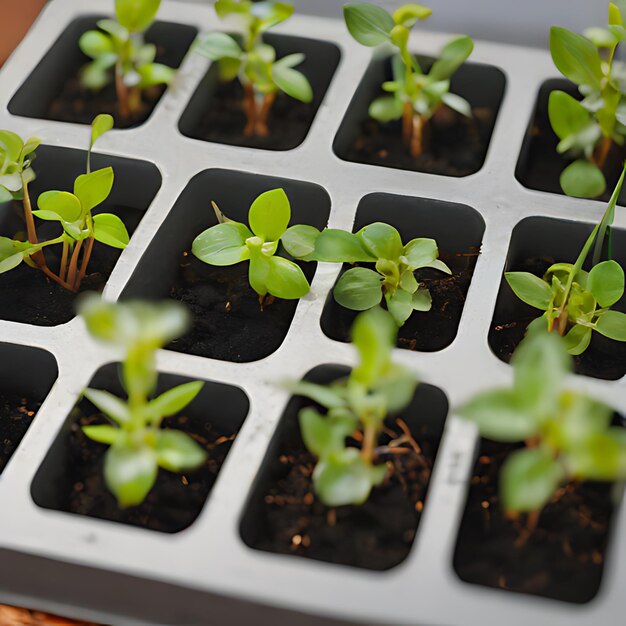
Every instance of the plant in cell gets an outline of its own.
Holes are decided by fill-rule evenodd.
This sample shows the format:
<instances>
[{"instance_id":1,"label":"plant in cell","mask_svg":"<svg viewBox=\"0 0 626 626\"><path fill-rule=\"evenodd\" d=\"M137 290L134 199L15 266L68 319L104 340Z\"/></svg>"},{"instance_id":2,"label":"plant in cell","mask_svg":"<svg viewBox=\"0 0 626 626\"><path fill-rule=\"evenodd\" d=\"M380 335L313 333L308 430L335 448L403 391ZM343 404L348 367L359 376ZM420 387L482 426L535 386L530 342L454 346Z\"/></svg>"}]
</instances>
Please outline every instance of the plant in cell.
<instances>
[{"instance_id":1,"label":"plant in cell","mask_svg":"<svg viewBox=\"0 0 626 626\"><path fill-rule=\"evenodd\" d=\"M392 349L395 344L397 328L390 314L378 307L357 316L352 331L352 341L359 354L360 362L347 377L328 385L320 385L303 381L292 386L294 394L312 399L326 410L325 414L312 407L303 408L298 415L303 440L308 450L318 458L313 475L314 488L319 499L328 506L357 505L366 501L372 489L382 483L388 471L386 464L380 462L378 442L386 418L405 409L413 397L417 383L416 378L409 370L392 362ZM362 442L360 446L356 445L357 440Z\"/></svg>"},{"instance_id":2,"label":"plant in cell","mask_svg":"<svg viewBox=\"0 0 626 626\"><path fill-rule=\"evenodd\" d=\"M506 272L505 277L510 287L521 300L533 307L544 311L544 315L531 323L531 326L543 326L563 336L570 355L581 355L588 347L594 331L614 340L626 342L626 314L611 309L622 297L625 285L624 270L614 259L600 261L605 239L609 243L608 247L610 256L610 226L613 222L616 203L624 180L623 172L601 222L593 229L574 264L560 262L550 266L542 279L530 272ZM596 243L590 271L583 270L583 266Z\"/></svg>"},{"instance_id":3,"label":"plant in cell","mask_svg":"<svg viewBox=\"0 0 626 626\"><path fill-rule=\"evenodd\" d=\"M189 382L170 389L155 397L158 375L155 364L156 351L183 334L190 323L185 308L174 302L155 304L138 301L114 304L104 302L98 296L90 295L82 300L79 310L91 335L99 341L123 350L124 354L120 376L127 398L121 398L105 390L88 388L83 394L109 420L109 424L84 426L82 430L92 440L109 446L104 459L104 476L107 487L115 496L121 508L141 504L154 485L159 468L172 472L190 471L201 466L206 461L206 452L187 434L171 429L161 428L163 420L180 412L197 396L204 384L200 381Z\"/></svg>"},{"instance_id":4,"label":"plant in cell","mask_svg":"<svg viewBox=\"0 0 626 626\"><path fill-rule=\"evenodd\" d=\"M543 507L557 496L558 487L571 482L587 480L612 482L626 479L626 433L622 427L612 426L613 408L583 393L566 389L564 384L567 374L572 370L572 360L568 355L562 338L541 328L534 328L517 348L512 360L514 375L513 386L480 393L457 411L461 416L476 423L482 436L495 441L512 444L525 443L524 447L510 453L500 471L500 498L504 510L514 516L521 513L530 513L529 526L534 526Z\"/></svg>"},{"instance_id":5,"label":"plant in cell","mask_svg":"<svg viewBox=\"0 0 626 626\"><path fill-rule=\"evenodd\" d=\"M113 127L113 118L105 114L95 117L91 130L91 138L87 159L86 173L77 177L72 192L54 190L41 193L37 201L37 210L32 210L28 186L33 177L31 163L39 140L31 139L24 144L18 136L4 130L0 137L0 157L13 163L9 168L14 171L7 176L13 198L22 198L25 222L27 227L27 241L0 237L0 274L12 270L23 262L42 271L50 278L68 290L75 292L79 290L86 274L95 241L120 249L125 248L129 241L127 229L120 218L113 214L105 213L92 216L92 210L106 200L111 191L114 179L114 173L111 167L91 171L91 153L96 140ZM38 240L34 217L47 221L59 222L61 232L59 236L42 242ZM46 261L44 249L53 245L62 245L62 251L58 272L53 271ZM16 186L20 178L21 187Z\"/></svg>"},{"instance_id":6,"label":"plant in cell","mask_svg":"<svg viewBox=\"0 0 626 626\"><path fill-rule=\"evenodd\" d=\"M626 14L626 2L622 0L609 3L608 28L588 28L584 36L560 27L552 27L550 35L550 49L555 65L562 74L577 85L582 101L560 90L553 91L549 96L548 111L550 123L559 140L557 152L576 159L561 173L560 182L563 191L568 195L587 198L597 197L605 192L606 184L604 171L609 153L614 145L622 147L626 138L626 65L616 60L616 50L619 43L626 38L626 29L623 21Z\"/></svg>"},{"instance_id":7,"label":"plant in cell","mask_svg":"<svg viewBox=\"0 0 626 626\"><path fill-rule=\"evenodd\" d=\"M161 0L115 0L116 19L100 19L97 24L100 30L91 30L84 33L79 40L79 48L93 60L82 69L81 80L85 87L97 91L114 82L118 101L119 113L124 120L137 115L142 109L142 91L154 86L169 84L176 72L165 64L155 63L157 48L154 44L145 43L143 35L153 22L161 4Z\"/></svg>"},{"instance_id":8,"label":"plant in cell","mask_svg":"<svg viewBox=\"0 0 626 626\"><path fill-rule=\"evenodd\" d=\"M309 243L319 232L313 226L299 225L289 227L291 216L290 202L284 190L279 188L262 193L256 198L250 207L248 217L248 225L227 219L214 202L212 204L219 223L196 236L192 246L192 253L203 262L217 266L228 266L249 260L249 283L259 297L262 306L266 295L287 299L299 299L309 292L310 286L301 268L294 262L277 253L283 250L297 258L301 258L311 251Z\"/></svg>"},{"instance_id":9,"label":"plant in cell","mask_svg":"<svg viewBox=\"0 0 626 626\"><path fill-rule=\"evenodd\" d=\"M294 53L278 59L274 48L263 41L263 33L293 15L294 7L288 4L270 1L254 2L250 0L216 0L215 9L219 17L223 19L234 16L240 19L244 27L243 43L227 34L219 32L210 33L198 41L195 51L219 63L220 78L226 83L238 78L244 90L244 105L247 121L244 132L246 136L266 137L269 133L267 122L269 113L277 95L281 92L306 104L313 101L313 90L306 76L294 68L304 62L305 56L301 53Z\"/></svg>"},{"instance_id":10,"label":"plant in cell","mask_svg":"<svg viewBox=\"0 0 626 626\"><path fill-rule=\"evenodd\" d=\"M379 6L368 3L351 3L344 6L344 18L349 31L356 41L371 48L389 43L399 51L392 59L393 80L383 83L382 89L389 94L373 100L369 108L369 115L374 119L383 123L402 119L403 140L413 157L417 158L423 153L428 123L437 110L444 105L465 116L472 117L470 104L458 95L450 92L450 78L473 51L473 40L467 36L457 37L445 45L429 71L425 71L409 49L410 32L417 22L428 18L433 11L425 7L414 3L402 5L391 14Z\"/></svg>"},{"instance_id":11,"label":"plant in cell","mask_svg":"<svg viewBox=\"0 0 626 626\"><path fill-rule=\"evenodd\" d=\"M366 226L356 233L335 229L324 229L315 240L313 252L303 258L310 260L349 263L371 263L376 268L358 267L351 268L341 276L334 289L334 298L340 305L353 310L363 311L379 305L384 298L386 306L398 326L402 326L414 311L430 311L432 302L429 290L418 282L415 276L415 270L429 267L450 274L451 270L438 257L439 253L436 241L428 238L415 238L404 245L398 231L388 224L377 222Z\"/></svg>"}]
</instances>

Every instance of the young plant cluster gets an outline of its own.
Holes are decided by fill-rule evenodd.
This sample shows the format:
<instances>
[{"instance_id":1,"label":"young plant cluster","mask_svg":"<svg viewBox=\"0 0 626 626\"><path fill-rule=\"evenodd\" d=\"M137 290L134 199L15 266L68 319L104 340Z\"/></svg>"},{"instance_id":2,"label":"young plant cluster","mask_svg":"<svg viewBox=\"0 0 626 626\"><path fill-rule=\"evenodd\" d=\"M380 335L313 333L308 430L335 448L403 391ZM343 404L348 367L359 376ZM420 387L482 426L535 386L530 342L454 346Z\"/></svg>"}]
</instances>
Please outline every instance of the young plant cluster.
<instances>
[{"instance_id":1,"label":"young plant cluster","mask_svg":"<svg viewBox=\"0 0 626 626\"><path fill-rule=\"evenodd\" d=\"M99 91L114 81L117 97L120 116L125 120L136 116L142 109L142 91L154 86L169 84L175 73L173 69L163 64L155 62L157 51L156 45L144 41L143 33L152 25L161 4L161 0L115 0L115 9L117 20L109 19L99 20L97 24L100 30L91 30L84 33L79 40L79 46L83 53L93 60L83 68L81 75L82 84L91 90Z\"/></svg>"},{"instance_id":2,"label":"young plant cluster","mask_svg":"<svg viewBox=\"0 0 626 626\"><path fill-rule=\"evenodd\" d=\"M318 458L313 475L315 492L322 502L329 506L358 505L368 500L372 488L382 483L388 471L385 463L380 463L378 441L386 418L405 409L413 397L417 383L415 376L407 369L392 362L391 355L396 338L397 328L389 313L377 307L358 316L352 329L352 341L360 356L360 362L347 377L328 385L320 385L304 381L293 385L294 394L312 399L325 410L324 414L314 407L303 408L298 415L303 439L307 449ZM361 445L356 445L357 435Z\"/></svg>"},{"instance_id":3,"label":"young plant cluster","mask_svg":"<svg viewBox=\"0 0 626 626\"><path fill-rule=\"evenodd\" d=\"M27 239L0 237L0 273L5 273L17 267L23 262L42 271L48 277L70 291L78 291L86 274L95 241L116 248L124 249L130 240L127 229L119 217L111 213L92 214L93 209L104 202L110 194L114 180L114 173L111 166L91 172L91 152L96 140L109 130L114 123L110 115L97 116L92 125L86 168L86 173L77 177L72 192L54 190L42 193L37 200L38 210L32 209L28 185L36 177L31 166L40 140L32 137L24 143L18 135L8 131L0 131L0 200L22 200ZM57 237L39 242L34 217L46 221L58 222L61 231ZM62 249L58 272L51 269L46 261L45 248L58 244Z\"/></svg>"},{"instance_id":4,"label":"young plant cluster","mask_svg":"<svg viewBox=\"0 0 626 626\"><path fill-rule=\"evenodd\" d=\"M250 0L217 0L214 5L217 15L223 19L233 16L238 17L244 25L243 44L228 34L217 32L206 35L196 46L197 52L219 63L220 77L226 83L238 78L244 90L244 105L247 121L244 132L246 136L266 137L269 133L268 116L278 93L282 92L304 103L310 103L313 99L313 90L306 76L295 68L304 61L305 56L299 52L277 59L276 49L263 41L263 34L274 26L288 19L293 13L294 7L288 4L270 1L254 2Z\"/></svg>"},{"instance_id":5,"label":"young plant cluster","mask_svg":"<svg viewBox=\"0 0 626 626\"><path fill-rule=\"evenodd\" d=\"M514 380L512 388L497 389L479 394L459 409L460 415L476 423L482 436L495 441L512 444L525 443L524 447L509 454L500 472L500 498L505 511L511 514L531 513L536 524L537 513L556 496L559 487L568 483L585 480L614 482L626 480L626 433L622 427L612 426L613 411L609 406L582 393L564 389L565 378L572 368L572 362L560 337L541 328L534 328L520 345L513 356Z\"/></svg>"},{"instance_id":6,"label":"young plant cluster","mask_svg":"<svg viewBox=\"0 0 626 626\"><path fill-rule=\"evenodd\" d=\"M428 18L433 11L425 7L414 3L402 5L390 15L385 9L371 3L351 3L344 6L344 16L348 30L355 40L364 46L375 47L385 44L390 44L399 51L392 59L393 80L383 83L382 89L389 94L378 98L371 103L368 113L371 117L383 123L402 119L402 129L403 139L412 157L418 158L424 150L428 122L440 107L444 105L467 117L472 117L470 104L458 95L450 92L450 78L473 51L473 40L467 36L460 36L444 46L438 58L427 72L409 49L409 39L411 30L418 21Z\"/></svg>"},{"instance_id":7,"label":"young plant cluster","mask_svg":"<svg viewBox=\"0 0 626 626\"><path fill-rule=\"evenodd\" d=\"M564 192L572 196L590 198L596 197L604 193L606 186L604 170L612 145L623 147L626 137L626 84L623 64L616 60L616 50L619 43L626 38L624 19L626 15L626 2L622 0L609 3L608 28L589 28L584 36L560 27L552 27L550 35L550 49L555 65L562 74L577 85L582 101L558 89L550 93L548 110L550 123L559 140L557 152L576 158L561 174L560 182Z\"/></svg>"},{"instance_id":8,"label":"young plant cluster","mask_svg":"<svg viewBox=\"0 0 626 626\"><path fill-rule=\"evenodd\" d=\"M197 396L204 384L200 381L186 383L170 389L155 397L158 375L155 364L155 354L157 350L183 334L189 325L188 314L184 308L173 302L154 304L135 302L109 304L92 295L84 299L79 309L90 333L95 339L125 351L120 376L127 398L121 398L105 390L87 389L83 394L109 420L110 424L85 426L82 431L92 440L109 446L104 460L104 476L107 487L114 494L121 508L140 505L154 486L159 468L172 472L181 472L196 469L206 461L206 453L190 436L175 430L161 428L163 419L179 413Z\"/></svg>"},{"instance_id":9,"label":"young plant cluster","mask_svg":"<svg viewBox=\"0 0 626 626\"><path fill-rule=\"evenodd\" d=\"M564 336L567 349L570 355L581 355L589 345L594 331L614 340L626 342L626 314L610 309L623 297L625 284L624 270L615 260L599 261L607 238L610 255L610 227L613 221L616 203L624 180L623 172L603 217L590 234L574 264L561 262L552 265L541 279L530 272L506 272L505 277L510 287L523 302L544 312L543 316L532 322L531 326L543 326ZM590 272L582 269L596 243Z\"/></svg>"},{"instance_id":10,"label":"young plant cluster","mask_svg":"<svg viewBox=\"0 0 626 626\"><path fill-rule=\"evenodd\" d=\"M418 283L414 274L416 270L428 267L450 274L450 270L438 257L438 248L434 239L416 238L404 245L397 230L390 225L378 222L368 225L355 234L341 229L325 229L321 231L310 225L294 225L290 227L291 211L289 200L283 189L274 189L260 195L250 207L248 218L250 227L227 218L213 202L213 207L219 223L198 235L192 245L192 254L209 265L225 266L249 260L249 283L258 295L262 305L266 295L287 299L299 299L308 293L310 286L299 265L279 255L280 248L297 260L345 263L371 263L376 268L354 267L343 274L334 289L334 297L341 306L358 311L368 310L380 304L383 299L397 326L402 326L414 311L430 311L432 303L429 291Z\"/></svg>"}]
</instances>

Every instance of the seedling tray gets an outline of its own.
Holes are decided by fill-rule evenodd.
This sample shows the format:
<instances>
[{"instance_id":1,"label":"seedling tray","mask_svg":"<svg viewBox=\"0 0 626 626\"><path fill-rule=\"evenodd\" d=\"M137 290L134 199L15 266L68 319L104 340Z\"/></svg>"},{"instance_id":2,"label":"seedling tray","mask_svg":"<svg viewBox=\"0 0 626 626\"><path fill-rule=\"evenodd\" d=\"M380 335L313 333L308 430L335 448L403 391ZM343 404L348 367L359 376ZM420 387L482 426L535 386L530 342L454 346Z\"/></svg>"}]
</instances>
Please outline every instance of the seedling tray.
<instances>
[{"instance_id":1,"label":"seedling tray","mask_svg":"<svg viewBox=\"0 0 626 626\"><path fill-rule=\"evenodd\" d=\"M210 217L209 196L201 187L190 193L196 209L185 206L181 195L190 181L197 186L226 170L229 176L258 182L258 176L286 179L293 189L313 184L322 202L316 207L301 207L303 221L324 223L330 205L329 226L351 229L360 204L368 219L374 217L373 198L380 208L379 219L386 220L385 204L392 196L412 198L394 203L398 229L413 219L437 231L437 206L459 208L459 215L472 216L473 231L460 219L448 218L445 231L454 240L477 236L482 243L455 336L443 349L430 352L396 349L395 358L416 371L423 382L444 392L450 405L423 513L411 551L399 565L379 572L252 549L241 536L250 536L250 518L242 525L280 420L290 395L274 383L289 378L298 379L320 366L352 366L355 355L348 344L329 338L322 329L332 318L327 298L342 268L335 264L318 264L310 293L298 303L282 344L260 360L209 358L166 349L158 354L158 370L169 377L213 381L201 404L210 414L228 413L235 396L243 413L249 400L247 416L202 512L187 529L172 535L55 510L53 494L59 438L83 388L97 375L102 380L120 355L92 342L79 319L51 326L0 321L0 367L3 387L44 402L0 479L0 600L107 623L187 625L326 624L462 626L488 624L568 626L623 623L626 570L626 512L621 505L614 516L601 587L591 603L572 604L464 583L453 569L453 555L478 444L477 429L454 416L454 408L479 390L511 383L511 368L493 354L488 340L512 233L521 220L567 220L584 230L600 219L605 205L527 189L515 178L516 167L541 83L557 76L547 51L478 42L470 61L500 69L507 82L483 166L468 176L442 176L346 161L338 157L347 133L342 123L363 108L358 87L372 61L371 52L350 40L341 21L298 16L276 29L276 34L330 42L341 50L341 59L304 142L290 150L262 150L201 141L187 136L188 107L210 67L200 55L185 56L174 86L167 90L146 122L132 129L111 131L98 147L99 154L140 163L138 172L128 183L130 194L141 191L154 196L106 284L104 296L113 301L124 295L162 296L162 263L155 241L171 247ZM74 20L113 12L112 0L53 0L0 73L0 125L24 136L39 135L51 150L84 150L87 139L86 126L40 119L35 102L49 86L42 77L41 91L29 91L29 108L23 112L13 98L55 42ZM206 31L225 30L209 6L165 2L158 19ZM574 375L570 383L626 412L626 382ZM417 54L434 57L448 37L442 34L416 32L412 48ZM542 222L516 229L516 249L532 245ZM479 96L491 90L477 78L472 84ZM626 228L626 212L617 210L616 226ZM46 78L54 72L53 55L46 56ZM155 170L141 161L155 164L161 184L149 182Z\"/></svg>"}]
</instances>

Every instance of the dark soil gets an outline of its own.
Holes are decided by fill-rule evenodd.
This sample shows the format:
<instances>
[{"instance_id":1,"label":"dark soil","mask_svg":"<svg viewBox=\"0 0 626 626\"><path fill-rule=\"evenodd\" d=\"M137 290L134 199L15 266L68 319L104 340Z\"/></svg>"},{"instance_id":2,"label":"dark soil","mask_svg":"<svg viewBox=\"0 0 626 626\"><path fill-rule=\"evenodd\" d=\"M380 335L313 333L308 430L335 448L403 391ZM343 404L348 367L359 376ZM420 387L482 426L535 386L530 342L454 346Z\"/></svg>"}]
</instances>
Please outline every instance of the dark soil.
<instances>
[{"instance_id":1,"label":"dark soil","mask_svg":"<svg viewBox=\"0 0 626 626\"><path fill-rule=\"evenodd\" d=\"M264 358L276 350L285 339L297 306L298 300L266 299L262 310L258 296L250 286L248 279L248 261L229 267L218 267L205 264L190 253L186 251L180 261L178 276L170 291L171 297L184 303L193 315L192 329L187 335L171 343L168 348L180 352L235 362L249 362ZM303 268L310 281L312 274L311 268Z\"/></svg>"},{"instance_id":2,"label":"dark soil","mask_svg":"<svg viewBox=\"0 0 626 626\"><path fill-rule=\"evenodd\" d=\"M387 462L393 469L382 486L375 488L365 505L328 508L314 496L311 476L316 460L303 446L297 419L292 419L285 426L285 431L275 458L271 458L272 468L249 516L255 528L250 543L254 548L282 554L293 554L319 560L375 570L387 570L397 565L407 557L416 534L424 504L432 468L439 443L440 429L435 433L435 426L415 420L407 422L414 438L423 451L422 456L414 453L381 456L380 460ZM388 419L387 431L380 439L381 446L403 433L394 419Z\"/></svg>"},{"instance_id":3,"label":"dark soil","mask_svg":"<svg viewBox=\"0 0 626 626\"><path fill-rule=\"evenodd\" d=\"M563 194L560 184L560 176L562 172L574 159L557 153L556 148L559 141L551 126L548 115L548 98L551 91L559 89L581 101L581 96L576 87L567 81L550 81L543 86L539 96L535 114L526 140L522 158L518 168L517 177L524 186L532 189L559 194ZM615 186L622 171L622 165L626 156L626 150L613 144L603 169L607 182L607 189L604 194L596 199L608 202Z\"/></svg>"},{"instance_id":4,"label":"dark soil","mask_svg":"<svg viewBox=\"0 0 626 626\"><path fill-rule=\"evenodd\" d=\"M28 429L42 403L16 394L0 392L0 474L2 473Z\"/></svg>"},{"instance_id":5,"label":"dark soil","mask_svg":"<svg viewBox=\"0 0 626 626\"><path fill-rule=\"evenodd\" d=\"M165 90L164 86L155 86L142 91L142 105L140 109L127 118L120 115L118 109L118 101L114 85L110 84L97 92L83 87L78 75L72 75L65 82L59 94L51 102L43 119L47 119L73 123L90 124L97 115L107 113L114 117L116 128L126 129L140 125L148 119Z\"/></svg>"},{"instance_id":6,"label":"dark soil","mask_svg":"<svg viewBox=\"0 0 626 626\"><path fill-rule=\"evenodd\" d=\"M205 113L188 135L194 138L224 144L272 150L288 150L296 147L305 139L315 114L315 108L310 104L303 103L282 93L278 94L268 117L269 136L265 137L245 137L244 130L247 120L243 106L243 88L238 81L218 82Z\"/></svg>"},{"instance_id":7,"label":"dark soil","mask_svg":"<svg viewBox=\"0 0 626 626\"><path fill-rule=\"evenodd\" d=\"M414 274L420 284L429 289L432 299L432 309L428 312L414 311L409 319L399 330L397 346L416 351L431 352L440 350L450 345L456 336L465 301L479 252L474 247L466 252L449 255L441 253L440 257L452 270L451 276L430 268L419 270ZM324 332L332 339L344 342L350 341L350 331L358 312L343 308L335 301L331 291L324 311L322 323ZM345 266L343 271L347 271L350 266Z\"/></svg>"},{"instance_id":8,"label":"dark soil","mask_svg":"<svg viewBox=\"0 0 626 626\"><path fill-rule=\"evenodd\" d=\"M234 438L233 432L223 432L207 421L193 420L184 415L163 420L163 428L179 430L190 434L207 452L209 457L204 466L192 472L180 474L159 470L156 484L141 505L127 509L120 509L113 495L108 491L103 478L103 461L107 447L89 440L82 432L81 426L95 424L108 423L101 414L88 415L79 407L68 438L65 476L54 485L58 495L57 509L82 515L119 522L152 530L170 533L178 532L190 526L200 513L213 486Z\"/></svg>"},{"instance_id":9,"label":"dark soil","mask_svg":"<svg viewBox=\"0 0 626 626\"><path fill-rule=\"evenodd\" d=\"M0 286L3 296L0 300L0 319L44 326L52 326L68 322L75 316L75 302L77 295L65 289L47 277L40 271L23 264L0 276ZM87 273L79 291L102 291L122 251L105 245L99 242L95 242ZM131 234L145 213L136 209L122 207L110 210L122 219ZM43 241L58 236L58 225L44 222L37 223L39 240ZM48 266L56 272L60 263L61 245L46 248L45 253ZM4 233L12 238L16 233Z\"/></svg>"},{"instance_id":10,"label":"dark soil","mask_svg":"<svg viewBox=\"0 0 626 626\"><path fill-rule=\"evenodd\" d=\"M475 173L481 168L485 158L494 122L496 111L486 108L473 108L473 117L469 119L447 108L441 108L428 123L423 155L417 158L411 157L408 148L403 144L401 122L397 121L383 124L371 119L364 121L361 126L361 131L354 143L342 157L350 161L449 176L460 177Z\"/></svg>"},{"instance_id":11,"label":"dark soil","mask_svg":"<svg viewBox=\"0 0 626 626\"><path fill-rule=\"evenodd\" d=\"M513 591L543 596L574 603L586 603L594 597L600 586L613 510L610 485L596 483L574 483L562 488L542 512L537 526L524 543L526 521L523 516L513 522L503 515L498 494L498 474L502 464L514 446L482 440L479 457L474 470L466 508L461 525L454 557L454 566L458 574L464 581Z\"/></svg>"},{"instance_id":12,"label":"dark soil","mask_svg":"<svg viewBox=\"0 0 626 626\"><path fill-rule=\"evenodd\" d=\"M589 346L583 354L574 357L574 368L576 373L597 378L609 380L617 380L626 374L626 343L612 340L594 332ZM489 335L489 343L494 353L502 360L508 363L518 345L523 339L528 325L542 313L538 310L532 309L519 300L515 300L519 315L512 315L510 319L501 319L496 311ZM526 271L542 277L555 260L550 258L532 258L517 266L514 271ZM501 289L511 290L507 283L503 282Z\"/></svg>"}]
</instances>

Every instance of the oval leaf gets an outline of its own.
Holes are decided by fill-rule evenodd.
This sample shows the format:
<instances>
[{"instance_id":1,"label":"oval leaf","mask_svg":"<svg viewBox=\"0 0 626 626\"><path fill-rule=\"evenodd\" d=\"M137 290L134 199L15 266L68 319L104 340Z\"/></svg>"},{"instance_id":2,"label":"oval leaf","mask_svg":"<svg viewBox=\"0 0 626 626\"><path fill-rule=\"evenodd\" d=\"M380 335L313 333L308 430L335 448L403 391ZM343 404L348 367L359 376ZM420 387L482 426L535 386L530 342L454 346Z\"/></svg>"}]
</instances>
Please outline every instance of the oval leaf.
<instances>
[{"instance_id":1,"label":"oval leaf","mask_svg":"<svg viewBox=\"0 0 626 626\"><path fill-rule=\"evenodd\" d=\"M152 488L156 480L158 468L156 455L153 449L146 446L138 448L118 444L109 448L105 456L104 467L104 476L107 486L115 496L120 507L124 508L140 504Z\"/></svg>"},{"instance_id":2,"label":"oval leaf","mask_svg":"<svg viewBox=\"0 0 626 626\"><path fill-rule=\"evenodd\" d=\"M552 299L552 292L550 287L545 281L531 273L525 272L506 272L505 277L507 282L516 295L524 302L538 309L545 311L549 309Z\"/></svg>"},{"instance_id":3,"label":"oval leaf","mask_svg":"<svg viewBox=\"0 0 626 626\"><path fill-rule=\"evenodd\" d=\"M308 293L310 289L309 284L304 274L299 266L291 261L278 256L273 256L268 259L269 270L265 282L269 293L279 298L286 299L299 299Z\"/></svg>"},{"instance_id":4,"label":"oval leaf","mask_svg":"<svg viewBox=\"0 0 626 626\"><path fill-rule=\"evenodd\" d=\"M366 268L353 268L344 273L339 279L333 290L334 297L338 304L352 310L363 311L371 308L379 304L382 300L381 277L377 272Z\"/></svg>"},{"instance_id":5,"label":"oval leaf","mask_svg":"<svg viewBox=\"0 0 626 626\"><path fill-rule=\"evenodd\" d=\"M625 279L623 270L619 264L613 260L597 263L588 274L587 288L603 309L615 304L623 296Z\"/></svg>"},{"instance_id":6,"label":"oval leaf","mask_svg":"<svg viewBox=\"0 0 626 626\"><path fill-rule=\"evenodd\" d=\"M395 25L394 21L387 11L382 8L372 4L366 3L345 4L343 8L344 17L348 30L355 40L363 45L371 47L379 45L390 40L390 34Z\"/></svg>"},{"instance_id":7,"label":"oval leaf","mask_svg":"<svg viewBox=\"0 0 626 626\"><path fill-rule=\"evenodd\" d=\"M249 222L252 232L257 236L262 238L266 241L278 241L283 234L287 229L291 216L291 210L289 200L283 188L278 188L263 193L256 198L250 208L249 215Z\"/></svg>"},{"instance_id":8,"label":"oval leaf","mask_svg":"<svg viewBox=\"0 0 626 626\"><path fill-rule=\"evenodd\" d=\"M158 433L157 444L155 450L158 465L164 469L171 472L181 472L195 469L201 466L207 460L207 454L203 448L193 439L185 433L173 430L163 430Z\"/></svg>"},{"instance_id":9,"label":"oval leaf","mask_svg":"<svg viewBox=\"0 0 626 626\"><path fill-rule=\"evenodd\" d=\"M196 237L192 245L192 253L200 260L210 265L223 266L233 265L249 258L249 250L245 243L247 238L252 236L250 230L243 224L235 222L227 222L208 229Z\"/></svg>"},{"instance_id":10,"label":"oval leaf","mask_svg":"<svg viewBox=\"0 0 626 626\"><path fill-rule=\"evenodd\" d=\"M601 334L611 339L619 341L626 341L626 314L616 311L607 311L599 318L595 326L595 330Z\"/></svg>"},{"instance_id":11,"label":"oval leaf","mask_svg":"<svg viewBox=\"0 0 626 626\"><path fill-rule=\"evenodd\" d=\"M603 173L596 165L583 159L579 159L564 169L560 176L560 184L565 194L569 196L583 198L594 198L603 194L606 188L606 181Z\"/></svg>"}]
</instances>

